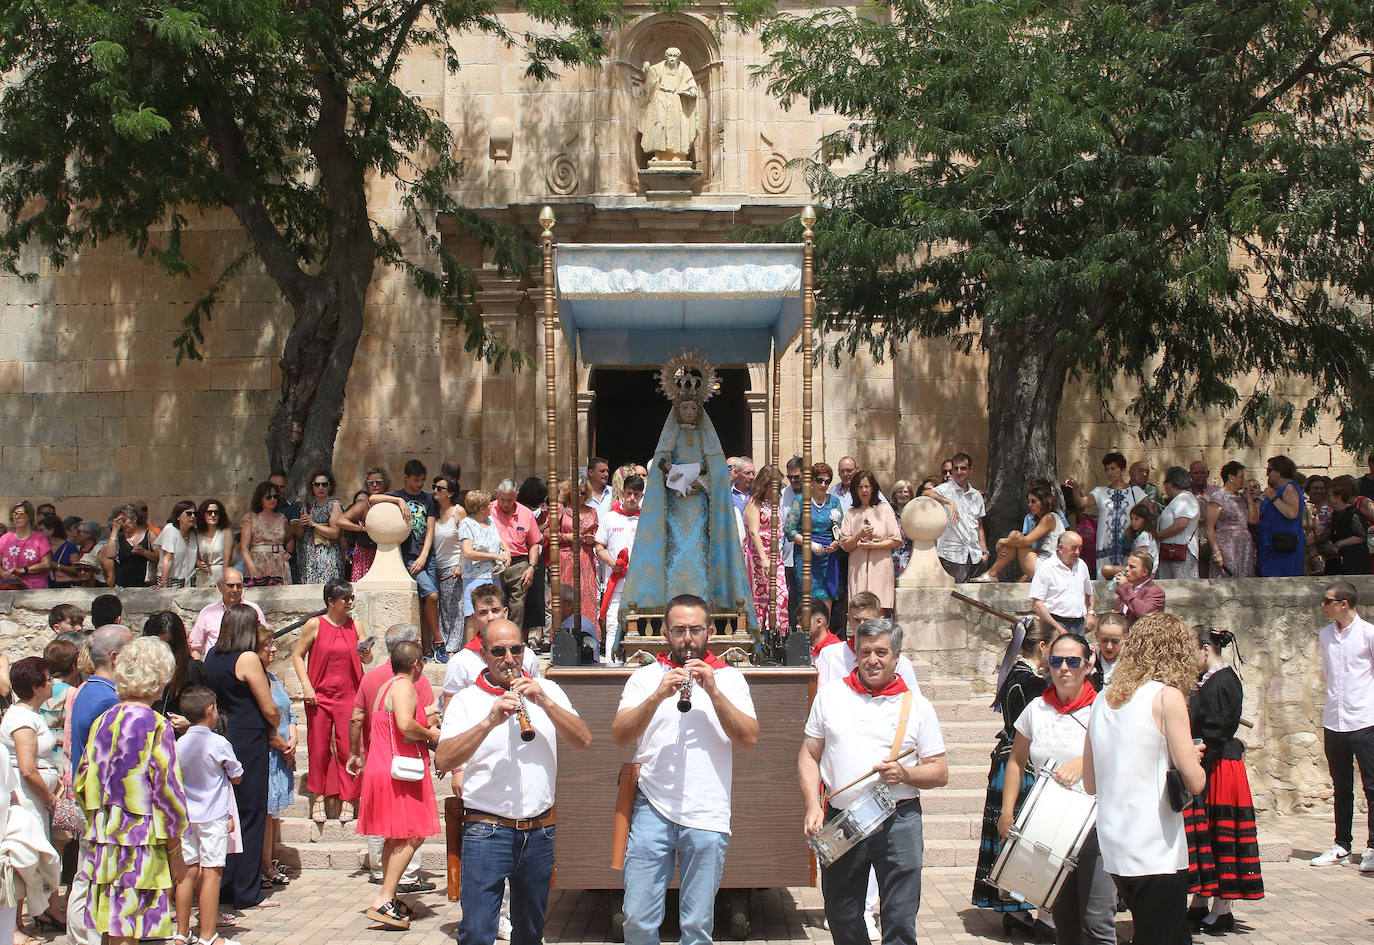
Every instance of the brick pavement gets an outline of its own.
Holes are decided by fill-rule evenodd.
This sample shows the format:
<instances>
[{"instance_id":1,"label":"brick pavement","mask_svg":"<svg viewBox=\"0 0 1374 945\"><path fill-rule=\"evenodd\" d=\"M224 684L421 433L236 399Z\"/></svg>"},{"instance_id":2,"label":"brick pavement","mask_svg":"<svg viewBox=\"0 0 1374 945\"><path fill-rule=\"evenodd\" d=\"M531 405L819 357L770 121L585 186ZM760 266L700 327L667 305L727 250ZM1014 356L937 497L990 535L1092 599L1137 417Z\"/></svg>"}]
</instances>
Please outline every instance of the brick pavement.
<instances>
[{"instance_id":1,"label":"brick pavement","mask_svg":"<svg viewBox=\"0 0 1374 945\"><path fill-rule=\"evenodd\" d=\"M1349 945L1374 939L1374 875L1361 875L1355 867L1311 868L1305 860L1329 845L1331 826L1329 814L1264 819L1260 836L1277 833L1293 845L1293 861L1264 863L1266 899L1237 906L1238 931L1229 938L1252 945ZM390 932L369 926L359 912L375 891L362 875L336 870L311 870L280 892L281 909L257 910L241 919L241 930L229 933L244 945L367 945L402 942L406 945L442 945L454 939L460 910L440 893L411 898L419 913L409 933ZM918 931L922 945L1005 942L997 917L968 905L972 867L926 868ZM825 945L831 938L821 926L821 898L817 888L770 889L754 897L750 941ZM551 945L598 943L608 941L608 902L604 893L557 890L552 894L546 940ZM1118 925L1119 940L1128 942L1131 922L1124 920ZM1363 816L1357 816L1356 835L1364 828Z\"/></svg>"}]
</instances>

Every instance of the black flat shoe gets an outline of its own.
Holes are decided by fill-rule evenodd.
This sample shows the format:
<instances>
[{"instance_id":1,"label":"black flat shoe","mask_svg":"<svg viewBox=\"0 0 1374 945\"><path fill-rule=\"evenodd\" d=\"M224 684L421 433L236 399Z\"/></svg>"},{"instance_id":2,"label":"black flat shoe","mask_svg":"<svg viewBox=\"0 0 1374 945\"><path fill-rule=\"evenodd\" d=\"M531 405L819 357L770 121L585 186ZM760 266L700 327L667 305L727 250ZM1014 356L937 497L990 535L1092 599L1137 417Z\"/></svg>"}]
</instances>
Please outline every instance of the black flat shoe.
<instances>
[{"instance_id":1,"label":"black flat shoe","mask_svg":"<svg viewBox=\"0 0 1374 945\"><path fill-rule=\"evenodd\" d=\"M1226 913L1210 923L1204 921L1200 926L1200 930L1206 934L1211 935L1221 935L1235 931L1235 919L1233 913Z\"/></svg>"},{"instance_id":2,"label":"black flat shoe","mask_svg":"<svg viewBox=\"0 0 1374 945\"><path fill-rule=\"evenodd\" d=\"M1002 925L1003 933L1008 936L1017 934L1024 935L1033 939L1036 933L1035 924L1024 910L1002 913Z\"/></svg>"},{"instance_id":3,"label":"black flat shoe","mask_svg":"<svg viewBox=\"0 0 1374 945\"><path fill-rule=\"evenodd\" d=\"M1195 924L1199 922L1210 913L1210 909L1208 905L1190 906L1187 911L1187 918Z\"/></svg>"}]
</instances>

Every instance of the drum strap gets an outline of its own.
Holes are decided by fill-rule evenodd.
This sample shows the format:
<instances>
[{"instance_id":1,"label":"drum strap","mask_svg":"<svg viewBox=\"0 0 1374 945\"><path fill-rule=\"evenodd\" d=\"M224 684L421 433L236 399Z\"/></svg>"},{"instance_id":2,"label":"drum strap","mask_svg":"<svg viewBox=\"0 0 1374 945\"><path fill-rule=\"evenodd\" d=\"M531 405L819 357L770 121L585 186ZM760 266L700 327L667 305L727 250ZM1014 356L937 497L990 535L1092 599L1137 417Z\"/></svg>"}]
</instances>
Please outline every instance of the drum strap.
<instances>
[{"instance_id":1,"label":"drum strap","mask_svg":"<svg viewBox=\"0 0 1374 945\"><path fill-rule=\"evenodd\" d=\"M901 747L908 725L913 698L913 691L909 689L903 695L899 717L893 742L888 756L887 761L894 761L901 753Z\"/></svg>"}]
</instances>

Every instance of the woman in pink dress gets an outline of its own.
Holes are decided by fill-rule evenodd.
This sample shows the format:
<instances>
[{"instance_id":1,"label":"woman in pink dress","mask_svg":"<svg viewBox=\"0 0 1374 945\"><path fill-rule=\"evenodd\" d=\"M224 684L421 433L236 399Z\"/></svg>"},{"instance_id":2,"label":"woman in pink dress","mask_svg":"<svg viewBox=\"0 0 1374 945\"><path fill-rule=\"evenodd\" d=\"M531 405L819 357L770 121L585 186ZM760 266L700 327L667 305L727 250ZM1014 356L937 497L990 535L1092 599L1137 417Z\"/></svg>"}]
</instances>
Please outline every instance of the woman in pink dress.
<instances>
[{"instance_id":1,"label":"woman in pink dress","mask_svg":"<svg viewBox=\"0 0 1374 945\"><path fill-rule=\"evenodd\" d=\"M363 672L362 663L372 661L371 641L360 648L362 629L351 615L355 593L350 582L335 579L324 585L325 614L306 621L291 659L301 685L307 725L308 770L306 788L310 795L310 816L315 823L325 822L324 797L337 797L343 802L339 822L346 823L355 819L359 789L356 776L346 769L350 752L349 724Z\"/></svg>"},{"instance_id":2,"label":"woman in pink dress","mask_svg":"<svg viewBox=\"0 0 1374 945\"><path fill-rule=\"evenodd\" d=\"M768 465L759 471L743 511L746 533L742 543L749 574L755 615L761 631L769 626L774 637L781 638L786 632L789 598L782 553L787 540L781 532L786 513L774 515L774 504L778 499L782 478L776 466ZM769 598L768 563L774 547L778 549L776 553L774 617L770 620L767 615Z\"/></svg>"},{"instance_id":3,"label":"woman in pink dress","mask_svg":"<svg viewBox=\"0 0 1374 945\"><path fill-rule=\"evenodd\" d=\"M359 835L384 837L382 884L365 916L391 928L408 929L412 910L397 898L397 889L402 875L425 838L439 832L436 799L430 770L429 753L420 743L437 743L441 730L418 723L415 683L423 673L424 662L420 646L412 641L399 644L391 653L392 678L381 687L374 704L367 707L369 731L367 758L361 777L361 803L357 829ZM403 779L393 774L393 758L408 759L416 780Z\"/></svg>"},{"instance_id":4,"label":"woman in pink dress","mask_svg":"<svg viewBox=\"0 0 1374 945\"><path fill-rule=\"evenodd\" d=\"M599 520L596 508L589 504L590 490L588 480L583 476L578 479L580 513L579 518L581 538L579 561L579 576L581 588L580 612L595 624L598 620L600 600L596 570L597 564L595 553ZM573 586L573 533L571 504L573 484L565 480L559 487L559 580L561 585ZM570 614L562 614L560 619L566 619Z\"/></svg>"},{"instance_id":5,"label":"woman in pink dress","mask_svg":"<svg viewBox=\"0 0 1374 945\"><path fill-rule=\"evenodd\" d=\"M15 588L39 589L48 587L52 548L48 537L38 529L33 505L26 499L13 504L10 511L11 530L0 537L0 582Z\"/></svg>"},{"instance_id":6,"label":"woman in pink dress","mask_svg":"<svg viewBox=\"0 0 1374 945\"><path fill-rule=\"evenodd\" d=\"M895 580L891 552L902 544L902 533L892 508L882 500L878 481L872 472L860 469L851 479L852 506L846 513L838 538L840 547L849 554L848 589L850 599L863 590L877 595L885 615L891 613L895 598Z\"/></svg>"}]
</instances>

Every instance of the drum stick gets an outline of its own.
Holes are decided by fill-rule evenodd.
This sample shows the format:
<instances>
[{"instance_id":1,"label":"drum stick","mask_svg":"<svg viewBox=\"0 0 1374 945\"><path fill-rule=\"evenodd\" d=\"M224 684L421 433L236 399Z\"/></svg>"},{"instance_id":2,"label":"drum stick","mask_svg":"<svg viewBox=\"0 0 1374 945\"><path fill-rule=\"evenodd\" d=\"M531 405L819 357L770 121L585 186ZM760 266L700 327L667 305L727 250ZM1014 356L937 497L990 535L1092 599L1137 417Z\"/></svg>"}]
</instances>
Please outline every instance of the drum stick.
<instances>
[{"instance_id":1,"label":"drum stick","mask_svg":"<svg viewBox=\"0 0 1374 945\"><path fill-rule=\"evenodd\" d=\"M825 796L824 801L826 803L838 794L847 790L876 775L877 771L871 771ZM888 761L898 761L902 758L916 751L917 746L913 746Z\"/></svg>"},{"instance_id":2,"label":"drum stick","mask_svg":"<svg viewBox=\"0 0 1374 945\"><path fill-rule=\"evenodd\" d=\"M952 598L1014 625L1019 618L995 608L955 591L950 593Z\"/></svg>"}]
</instances>

